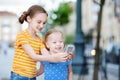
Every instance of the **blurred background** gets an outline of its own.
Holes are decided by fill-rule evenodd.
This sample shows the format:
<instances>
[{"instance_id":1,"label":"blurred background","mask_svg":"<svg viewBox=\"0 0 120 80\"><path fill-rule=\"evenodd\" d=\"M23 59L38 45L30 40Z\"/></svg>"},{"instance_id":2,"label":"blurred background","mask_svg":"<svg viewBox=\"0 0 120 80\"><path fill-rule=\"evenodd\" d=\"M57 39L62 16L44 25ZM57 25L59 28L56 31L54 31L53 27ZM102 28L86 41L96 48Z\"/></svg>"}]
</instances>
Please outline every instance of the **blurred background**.
<instances>
[{"instance_id":1,"label":"blurred background","mask_svg":"<svg viewBox=\"0 0 120 80\"><path fill-rule=\"evenodd\" d=\"M74 56L72 65L73 67L74 80L120 80L120 0L0 0L0 80L9 80L10 76L11 67L13 59L14 51L14 42L16 38L16 36L18 32L27 28L27 23L22 24L22 25L18 23L18 19L21 14L28 9L31 5L36 4L43 6L45 8L49 15L47 23L45 28L38 34L44 36L44 33L49 29L54 27L59 29L63 31L65 36L65 43L66 45L71 44L75 46ZM37 76L37 80L43 80L44 74L38 77ZM39 63L38 66L40 65Z\"/></svg>"}]
</instances>

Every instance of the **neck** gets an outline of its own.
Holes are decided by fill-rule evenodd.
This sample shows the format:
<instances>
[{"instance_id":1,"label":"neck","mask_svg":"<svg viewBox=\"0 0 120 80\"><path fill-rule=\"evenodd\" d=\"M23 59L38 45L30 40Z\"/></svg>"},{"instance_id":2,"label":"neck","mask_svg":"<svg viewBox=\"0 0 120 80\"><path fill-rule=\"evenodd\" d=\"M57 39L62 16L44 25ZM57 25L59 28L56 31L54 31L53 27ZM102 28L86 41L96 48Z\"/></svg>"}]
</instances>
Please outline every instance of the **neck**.
<instances>
[{"instance_id":1,"label":"neck","mask_svg":"<svg viewBox=\"0 0 120 80\"><path fill-rule=\"evenodd\" d=\"M37 35L36 32L35 32L30 28L27 29L31 36L35 39L37 39Z\"/></svg>"}]
</instances>

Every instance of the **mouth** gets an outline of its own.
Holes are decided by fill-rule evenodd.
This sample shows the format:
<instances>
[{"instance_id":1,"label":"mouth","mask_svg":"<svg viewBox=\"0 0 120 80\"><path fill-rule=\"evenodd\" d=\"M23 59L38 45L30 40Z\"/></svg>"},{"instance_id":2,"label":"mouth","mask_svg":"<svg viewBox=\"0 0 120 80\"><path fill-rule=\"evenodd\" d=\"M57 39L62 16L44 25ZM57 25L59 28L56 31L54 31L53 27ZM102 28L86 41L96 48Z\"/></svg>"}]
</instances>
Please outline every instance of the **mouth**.
<instances>
[{"instance_id":1,"label":"mouth","mask_svg":"<svg viewBox=\"0 0 120 80\"><path fill-rule=\"evenodd\" d=\"M38 27L36 28L39 32L40 31L43 29Z\"/></svg>"},{"instance_id":2,"label":"mouth","mask_svg":"<svg viewBox=\"0 0 120 80\"><path fill-rule=\"evenodd\" d=\"M58 47L58 48L55 49L59 51L62 50L62 47Z\"/></svg>"}]
</instances>

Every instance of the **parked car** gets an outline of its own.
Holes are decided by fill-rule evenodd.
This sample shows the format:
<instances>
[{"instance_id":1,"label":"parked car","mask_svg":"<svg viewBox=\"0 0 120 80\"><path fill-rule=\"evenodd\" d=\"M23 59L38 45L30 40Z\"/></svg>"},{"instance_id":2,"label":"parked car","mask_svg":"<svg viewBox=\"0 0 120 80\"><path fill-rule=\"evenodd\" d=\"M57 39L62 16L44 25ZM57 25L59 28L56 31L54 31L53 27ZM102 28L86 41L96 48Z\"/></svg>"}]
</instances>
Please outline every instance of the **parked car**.
<instances>
[{"instance_id":1,"label":"parked car","mask_svg":"<svg viewBox=\"0 0 120 80\"><path fill-rule=\"evenodd\" d=\"M115 45L112 44L104 50L103 51L102 55L100 57L100 62L101 66L100 64L100 69L102 73L102 77L106 80L107 80L108 76L109 78L108 74L115 75L113 76L119 77L119 65L120 51L120 44L113 44Z\"/></svg>"},{"instance_id":2,"label":"parked car","mask_svg":"<svg viewBox=\"0 0 120 80\"><path fill-rule=\"evenodd\" d=\"M119 64L119 60L120 48L120 44L114 44L116 45L111 45L105 49L104 53L101 55L106 54L106 56L102 56L106 58L106 62L112 63L115 64Z\"/></svg>"}]
</instances>

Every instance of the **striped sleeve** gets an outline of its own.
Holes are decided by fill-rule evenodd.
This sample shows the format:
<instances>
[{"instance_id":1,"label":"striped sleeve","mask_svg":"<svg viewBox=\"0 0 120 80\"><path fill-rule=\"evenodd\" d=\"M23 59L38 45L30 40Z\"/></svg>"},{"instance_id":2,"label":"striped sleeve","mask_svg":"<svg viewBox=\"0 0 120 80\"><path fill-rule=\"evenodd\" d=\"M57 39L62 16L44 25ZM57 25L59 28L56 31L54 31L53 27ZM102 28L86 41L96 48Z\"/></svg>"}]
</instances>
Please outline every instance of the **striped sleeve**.
<instances>
[{"instance_id":1,"label":"striped sleeve","mask_svg":"<svg viewBox=\"0 0 120 80\"><path fill-rule=\"evenodd\" d=\"M18 46L20 46L24 44L29 44L29 42L27 38L24 34L19 34L17 35L16 44Z\"/></svg>"},{"instance_id":2,"label":"striped sleeve","mask_svg":"<svg viewBox=\"0 0 120 80\"><path fill-rule=\"evenodd\" d=\"M45 44L42 38L39 36L40 41L41 45L40 43L40 49L46 48L45 45Z\"/></svg>"},{"instance_id":3,"label":"striped sleeve","mask_svg":"<svg viewBox=\"0 0 120 80\"><path fill-rule=\"evenodd\" d=\"M40 46L41 49L45 48L45 45L43 41L41 44L41 48Z\"/></svg>"}]
</instances>

